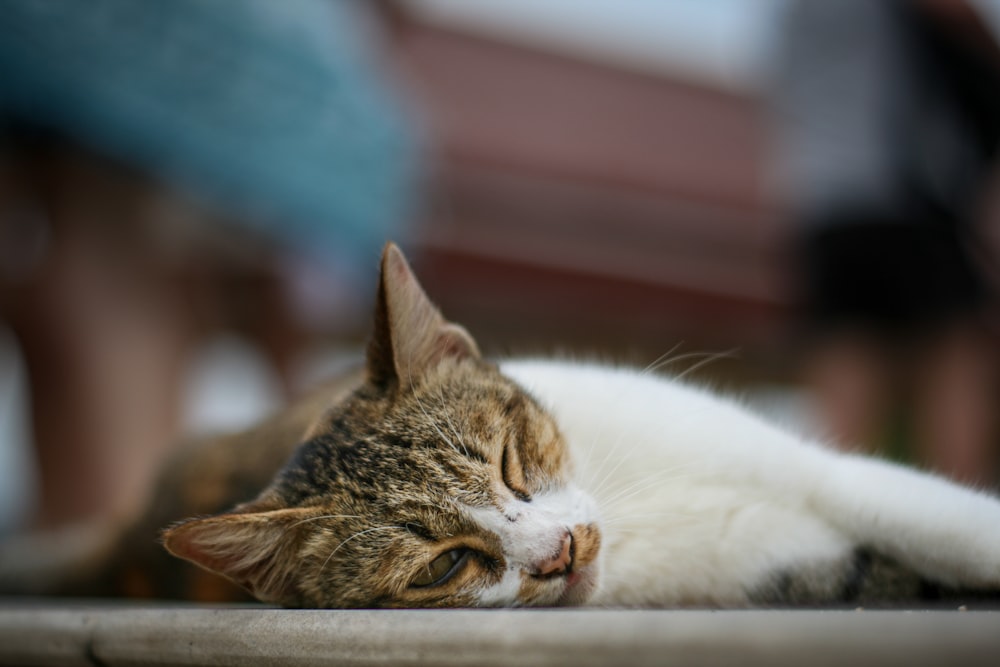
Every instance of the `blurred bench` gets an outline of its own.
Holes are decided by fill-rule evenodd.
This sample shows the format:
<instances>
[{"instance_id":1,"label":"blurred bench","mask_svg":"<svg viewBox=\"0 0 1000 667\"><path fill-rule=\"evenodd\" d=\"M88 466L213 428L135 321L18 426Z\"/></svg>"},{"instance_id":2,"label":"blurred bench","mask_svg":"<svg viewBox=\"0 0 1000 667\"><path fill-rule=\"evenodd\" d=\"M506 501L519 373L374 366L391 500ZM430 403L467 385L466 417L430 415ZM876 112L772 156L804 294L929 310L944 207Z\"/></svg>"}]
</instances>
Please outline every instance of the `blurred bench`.
<instances>
[{"instance_id":1,"label":"blurred bench","mask_svg":"<svg viewBox=\"0 0 1000 667\"><path fill-rule=\"evenodd\" d=\"M777 345L790 306L782 259L785 230L763 189L765 148L757 101L746 91L723 90L663 74L628 70L417 23L405 23L397 34L398 50L418 89L438 152L428 219L416 239L422 254L416 264L427 287L450 316L466 323L489 342L516 347L554 339L565 345L632 347L658 355L682 339L717 345Z\"/></svg>"}]
</instances>

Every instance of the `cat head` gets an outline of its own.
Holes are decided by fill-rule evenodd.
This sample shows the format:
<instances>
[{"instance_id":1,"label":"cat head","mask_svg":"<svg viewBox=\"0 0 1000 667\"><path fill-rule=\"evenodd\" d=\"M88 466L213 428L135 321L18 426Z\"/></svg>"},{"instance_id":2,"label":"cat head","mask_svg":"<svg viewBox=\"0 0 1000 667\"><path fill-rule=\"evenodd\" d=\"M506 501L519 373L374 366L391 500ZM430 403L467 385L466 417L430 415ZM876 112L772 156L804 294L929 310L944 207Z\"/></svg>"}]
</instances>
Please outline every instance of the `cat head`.
<instances>
[{"instance_id":1,"label":"cat head","mask_svg":"<svg viewBox=\"0 0 1000 667\"><path fill-rule=\"evenodd\" d=\"M597 585L601 537L592 500L572 483L569 451L552 417L530 395L481 357L476 343L462 327L445 321L421 289L400 251L390 243L383 254L373 333L367 352L367 375L362 387L326 412L270 486L255 500L225 514L181 523L164 532L164 545L172 553L234 580L263 601L298 607L433 607L579 604L587 600Z\"/></svg>"}]
</instances>

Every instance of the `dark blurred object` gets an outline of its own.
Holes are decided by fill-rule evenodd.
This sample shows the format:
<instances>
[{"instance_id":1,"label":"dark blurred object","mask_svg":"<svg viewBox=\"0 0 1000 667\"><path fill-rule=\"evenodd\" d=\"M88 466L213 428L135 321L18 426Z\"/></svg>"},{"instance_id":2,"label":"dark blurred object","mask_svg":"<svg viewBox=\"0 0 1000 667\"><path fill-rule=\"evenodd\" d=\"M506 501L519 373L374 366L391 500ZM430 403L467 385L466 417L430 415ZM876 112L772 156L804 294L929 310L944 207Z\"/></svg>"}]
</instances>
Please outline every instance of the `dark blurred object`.
<instances>
[{"instance_id":1,"label":"dark blurred object","mask_svg":"<svg viewBox=\"0 0 1000 667\"><path fill-rule=\"evenodd\" d=\"M1000 142L1000 51L973 9L962 1L846 0L831 3L793 2L785 17L773 96L780 174L792 215L797 218L801 303L813 345L807 371L831 435L845 446L875 446L899 396L911 398L915 436L920 461L966 482L995 482L993 348L983 317L994 295L980 264L984 245L977 226Z\"/></svg>"},{"instance_id":2,"label":"dark blurred object","mask_svg":"<svg viewBox=\"0 0 1000 667\"><path fill-rule=\"evenodd\" d=\"M177 436L181 382L195 345L219 326L237 330L257 343L284 378L308 341L331 330L314 328L353 317L333 295L369 294L381 244L402 232L414 200L418 163L409 119L387 85L379 51L377 16L349 0L249 0L232 4L193 0L91 0L7 0L0 9L0 314L14 329L26 358L42 495L36 524L48 526L110 513L136 512L160 457Z\"/></svg>"}]
</instances>

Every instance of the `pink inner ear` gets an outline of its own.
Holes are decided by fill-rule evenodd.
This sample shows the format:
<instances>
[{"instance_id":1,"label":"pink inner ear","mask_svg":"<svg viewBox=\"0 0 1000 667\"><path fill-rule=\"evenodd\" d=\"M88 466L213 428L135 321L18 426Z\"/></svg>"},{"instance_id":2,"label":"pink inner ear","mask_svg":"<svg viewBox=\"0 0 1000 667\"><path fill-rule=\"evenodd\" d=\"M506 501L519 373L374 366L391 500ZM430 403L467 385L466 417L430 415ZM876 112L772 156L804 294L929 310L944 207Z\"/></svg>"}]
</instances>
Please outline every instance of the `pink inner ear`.
<instances>
[{"instance_id":1,"label":"pink inner ear","mask_svg":"<svg viewBox=\"0 0 1000 667\"><path fill-rule=\"evenodd\" d=\"M231 577L238 578L246 572L274 558L281 549L294 543L296 536L295 525L315 513L311 508L294 508L260 512L235 513L188 521L165 531L163 538L164 546L175 555Z\"/></svg>"},{"instance_id":2,"label":"pink inner ear","mask_svg":"<svg viewBox=\"0 0 1000 667\"><path fill-rule=\"evenodd\" d=\"M438 359L450 357L457 358L476 357L480 356L478 346L468 333L460 326L446 322L442 327L438 335L437 344L439 352Z\"/></svg>"},{"instance_id":3,"label":"pink inner ear","mask_svg":"<svg viewBox=\"0 0 1000 667\"><path fill-rule=\"evenodd\" d=\"M467 332L459 326L446 321L424 292L399 249L390 243L384 250L380 296L384 298L385 320L376 317L375 345L370 347L369 362L372 375L378 378L385 377L387 356L391 363L390 373L398 380L409 383L445 358L479 357L478 348Z\"/></svg>"},{"instance_id":4,"label":"pink inner ear","mask_svg":"<svg viewBox=\"0 0 1000 667\"><path fill-rule=\"evenodd\" d=\"M236 513L189 521L166 531L163 537L164 545L171 553L224 576L243 586L263 601L285 603L289 594L289 579L296 546L302 534L296 529L306 519L317 514L316 508L293 508L260 512Z\"/></svg>"},{"instance_id":5,"label":"pink inner ear","mask_svg":"<svg viewBox=\"0 0 1000 667\"><path fill-rule=\"evenodd\" d=\"M163 537L164 546L174 555L188 560L208 569L231 576L237 562L240 558L239 533L247 540L253 537L245 535L247 531L222 517L206 519L192 520L168 530Z\"/></svg>"}]
</instances>

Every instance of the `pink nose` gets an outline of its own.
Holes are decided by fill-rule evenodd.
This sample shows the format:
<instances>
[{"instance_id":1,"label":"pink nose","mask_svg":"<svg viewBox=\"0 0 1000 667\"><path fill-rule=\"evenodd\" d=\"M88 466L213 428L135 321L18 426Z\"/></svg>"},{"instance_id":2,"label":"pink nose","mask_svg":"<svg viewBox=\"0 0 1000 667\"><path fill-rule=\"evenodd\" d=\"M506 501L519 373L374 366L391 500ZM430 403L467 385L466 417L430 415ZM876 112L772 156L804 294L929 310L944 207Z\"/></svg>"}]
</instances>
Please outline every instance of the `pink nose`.
<instances>
[{"instance_id":1,"label":"pink nose","mask_svg":"<svg viewBox=\"0 0 1000 667\"><path fill-rule=\"evenodd\" d=\"M573 555L573 540L571 531L566 531L563 536L559 550L552 559L538 563L536 576L551 576L565 573L569 571L572 565Z\"/></svg>"}]
</instances>

